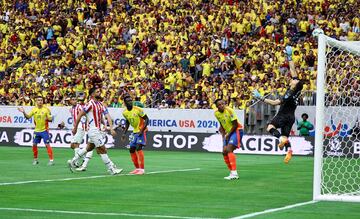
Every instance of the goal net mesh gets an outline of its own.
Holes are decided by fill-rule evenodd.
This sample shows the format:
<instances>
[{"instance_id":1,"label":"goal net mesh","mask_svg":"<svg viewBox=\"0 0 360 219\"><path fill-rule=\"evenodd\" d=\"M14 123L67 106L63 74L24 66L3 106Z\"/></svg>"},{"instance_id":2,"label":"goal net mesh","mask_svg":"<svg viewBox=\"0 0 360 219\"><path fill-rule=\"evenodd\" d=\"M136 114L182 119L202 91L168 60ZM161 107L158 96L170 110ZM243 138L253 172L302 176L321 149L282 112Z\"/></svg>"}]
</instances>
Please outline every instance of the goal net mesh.
<instances>
[{"instance_id":1,"label":"goal net mesh","mask_svg":"<svg viewBox=\"0 0 360 219\"><path fill-rule=\"evenodd\" d=\"M346 46L334 43L335 40L331 41L327 40L326 45L325 97L324 116L325 121L324 136L321 172L321 195L352 196L360 196L360 132L359 128L360 112L360 49L358 42L351 43L346 41Z\"/></svg>"}]
</instances>

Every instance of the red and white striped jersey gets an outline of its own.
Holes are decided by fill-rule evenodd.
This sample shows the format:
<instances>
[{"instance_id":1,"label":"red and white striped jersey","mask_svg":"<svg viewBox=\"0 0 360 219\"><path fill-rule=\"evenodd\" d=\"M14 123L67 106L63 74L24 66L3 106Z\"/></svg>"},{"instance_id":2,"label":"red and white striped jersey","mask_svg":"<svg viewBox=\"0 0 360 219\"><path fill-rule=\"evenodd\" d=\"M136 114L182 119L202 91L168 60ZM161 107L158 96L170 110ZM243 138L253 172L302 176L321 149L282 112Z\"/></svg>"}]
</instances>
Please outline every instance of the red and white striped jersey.
<instances>
[{"instance_id":1,"label":"red and white striped jersey","mask_svg":"<svg viewBox=\"0 0 360 219\"><path fill-rule=\"evenodd\" d=\"M72 107L70 111L71 113L74 125L75 127L75 122L78 116L79 112L80 112L84 109L85 105L77 104L77 105ZM80 121L79 126L78 124L78 128L81 128L86 131L88 130L88 126L87 119L85 116L83 116Z\"/></svg>"},{"instance_id":2,"label":"red and white striped jersey","mask_svg":"<svg viewBox=\"0 0 360 219\"><path fill-rule=\"evenodd\" d=\"M107 114L108 112L107 108L99 101L95 101L94 99L91 99L85 106L83 110L87 113L88 122L89 126L89 129L97 129L101 130L101 126L102 116Z\"/></svg>"}]
</instances>

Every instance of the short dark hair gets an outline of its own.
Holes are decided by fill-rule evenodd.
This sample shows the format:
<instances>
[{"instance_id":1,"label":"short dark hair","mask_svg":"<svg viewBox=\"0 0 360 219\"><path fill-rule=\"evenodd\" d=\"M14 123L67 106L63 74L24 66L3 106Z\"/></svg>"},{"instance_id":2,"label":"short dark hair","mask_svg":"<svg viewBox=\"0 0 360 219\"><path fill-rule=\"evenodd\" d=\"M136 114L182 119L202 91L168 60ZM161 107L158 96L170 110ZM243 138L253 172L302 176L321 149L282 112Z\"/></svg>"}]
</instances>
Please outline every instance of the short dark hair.
<instances>
[{"instance_id":1,"label":"short dark hair","mask_svg":"<svg viewBox=\"0 0 360 219\"><path fill-rule=\"evenodd\" d=\"M294 91L296 92L294 93L301 92L302 88L303 90L304 81L303 80L299 80L299 81L296 85Z\"/></svg>"},{"instance_id":2,"label":"short dark hair","mask_svg":"<svg viewBox=\"0 0 360 219\"><path fill-rule=\"evenodd\" d=\"M97 87L93 87L89 89L89 96L90 96L96 91Z\"/></svg>"},{"instance_id":3,"label":"short dark hair","mask_svg":"<svg viewBox=\"0 0 360 219\"><path fill-rule=\"evenodd\" d=\"M309 117L307 113L304 113L300 116L303 117L305 116L307 120Z\"/></svg>"},{"instance_id":4,"label":"short dark hair","mask_svg":"<svg viewBox=\"0 0 360 219\"><path fill-rule=\"evenodd\" d=\"M126 94L123 96L123 100L130 99L128 98L132 99L130 95L128 94Z\"/></svg>"},{"instance_id":5,"label":"short dark hair","mask_svg":"<svg viewBox=\"0 0 360 219\"><path fill-rule=\"evenodd\" d=\"M41 98L43 101L44 99L45 98L41 95L38 95L37 94L36 99Z\"/></svg>"},{"instance_id":6,"label":"short dark hair","mask_svg":"<svg viewBox=\"0 0 360 219\"><path fill-rule=\"evenodd\" d=\"M223 100L219 98L220 99L216 99L214 103L215 103L216 106L218 102Z\"/></svg>"}]
</instances>

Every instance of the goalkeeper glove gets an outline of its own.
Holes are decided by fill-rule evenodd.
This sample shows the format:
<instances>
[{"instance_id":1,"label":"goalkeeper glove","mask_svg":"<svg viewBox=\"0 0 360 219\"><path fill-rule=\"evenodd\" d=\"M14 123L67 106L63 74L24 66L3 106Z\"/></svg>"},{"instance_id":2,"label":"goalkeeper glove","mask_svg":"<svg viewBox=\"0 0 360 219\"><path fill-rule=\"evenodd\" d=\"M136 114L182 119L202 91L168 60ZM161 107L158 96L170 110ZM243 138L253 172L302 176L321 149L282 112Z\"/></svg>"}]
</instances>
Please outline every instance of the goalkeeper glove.
<instances>
[{"instance_id":1,"label":"goalkeeper glove","mask_svg":"<svg viewBox=\"0 0 360 219\"><path fill-rule=\"evenodd\" d=\"M265 97L260 94L258 90L255 89L252 93L253 97L256 99L263 101L265 100Z\"/></svg>"}]
</instances>

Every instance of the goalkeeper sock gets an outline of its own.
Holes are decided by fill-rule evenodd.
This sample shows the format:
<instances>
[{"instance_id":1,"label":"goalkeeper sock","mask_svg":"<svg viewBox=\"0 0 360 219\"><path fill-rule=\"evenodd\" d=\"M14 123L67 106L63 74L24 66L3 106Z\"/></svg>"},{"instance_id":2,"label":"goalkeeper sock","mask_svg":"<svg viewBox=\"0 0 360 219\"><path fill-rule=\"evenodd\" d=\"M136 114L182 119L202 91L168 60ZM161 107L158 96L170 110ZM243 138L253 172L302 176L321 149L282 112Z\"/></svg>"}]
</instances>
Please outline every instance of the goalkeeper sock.
<instances>
[{"instance_id":1,"label":"goalkeeper sock","mask_svg":"<svg viewBox=\"0 0 360 219\"><path fill-rule=\"evenodd\" d=\"M34 159L37 159L38 157L38 149L36 145L32 145L34 146L32 147Z\"/></svg>"},{"instance_id":2,"label":"goalkeeper sock","mask_svg":"<svg viewBox=\"0 0 360 219\"><path fill-rule=\"evenodd\" d=\"M138 152L137 150L138 161L140 162L139 167L142 169L144 169L144 155L143 150L139 150Z\"/></svg>"},{"instance_id":3,"label":"goalkeeper sock","mask_svg":"<svg viewBox=\"0 0 360 219\"><path fill-rule=\"evenodd\" d=\"M228 153L228 155L230 163L231 171L235 171L237 169L236 166L236 157L234 153L232 152L230 153Z\"/></svg>"},{"instance_id":4,"label":"goalkeeper sock","mask_svg":"<svg viewBox=\"0 0 360 219\"><path fill-rule=\"evenodd\" d=\"M53 152L51 146L47 144L46 146L48 155L50 160L52 161L53 159Z\"/></svg>"},{"instance_id":5,"label":"goalkeeper sock","mask_svg":"<svg viewBox=\"0 0 360 219\"><path fill-rule=\"evenodd\" d=\"M291 146L290 141L286 141L288 142L284 145L286 149L287 148L289 150L291 150Z\"/></svg>"},{"instance_id":6,"label":"goalkeeper sock","mask_svg":"<svg viewBox=\"0 0 360 219\"><path fill-rule=\"evenodd\" d=\"M281 134L280 133L277 129L273 128L272 127L269 131L271 135L276 136L274 137L280 138Z\"/></svg>"},{"instance_id":7,"label":"goalkeeper sock","mask_svg":"<svg viewBox=\"0 0 360 219\"><path fill-rule=\"evenodd\" d=\"M226 164L229 170L231 170L231 167L228 155L226 154L227 155L223 155L224 159L224 161Z\"/></svg>"},{"instance_id":8,"label":"goalkeeper sock","mask_svg":"<svg viewBox=\"0 0 360 219\"><path fill-rule=\"evenodd\" d=\"M134 153L130 153L132 161L133 162L136 169L138 169L139 168L138 157L135 151Z\"/></svg>"}]
</instances>

